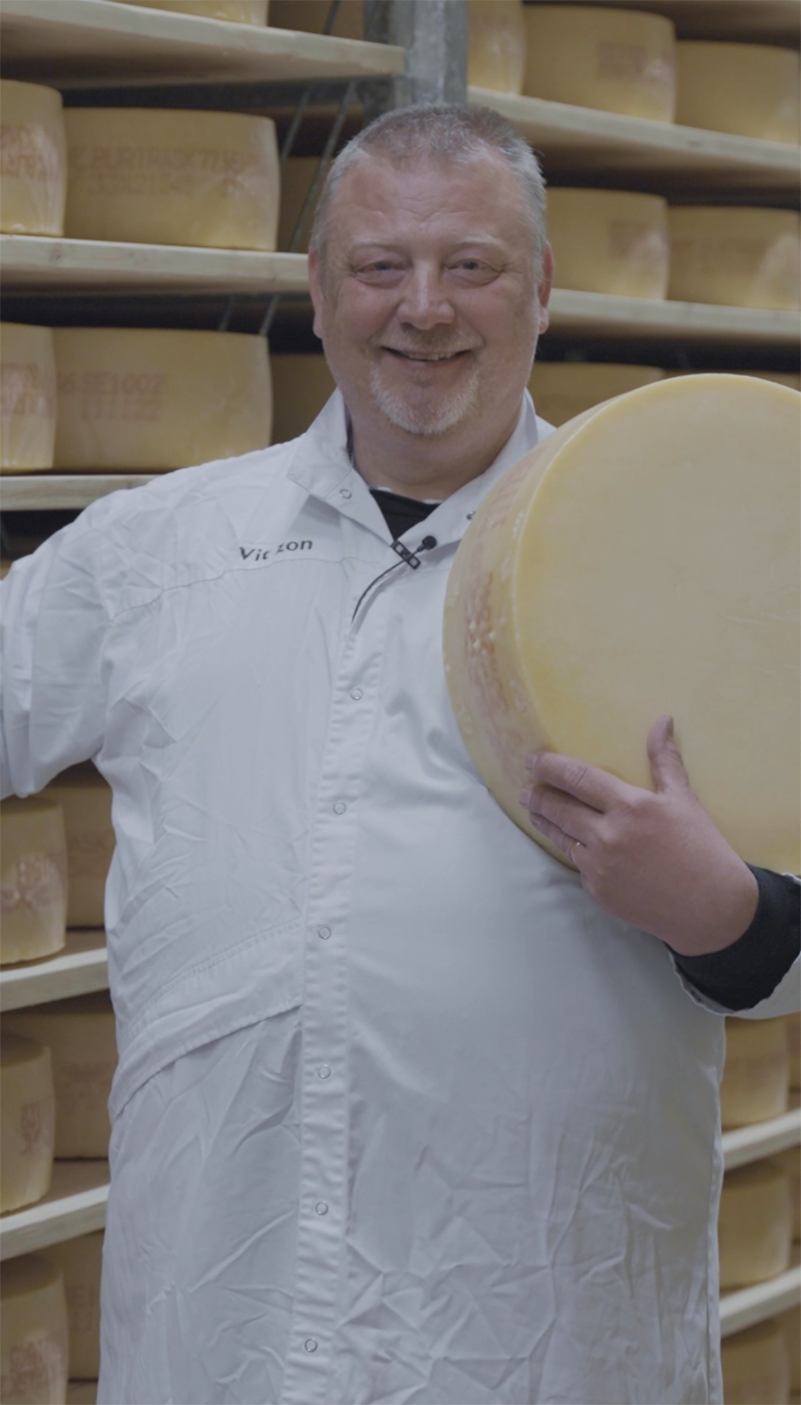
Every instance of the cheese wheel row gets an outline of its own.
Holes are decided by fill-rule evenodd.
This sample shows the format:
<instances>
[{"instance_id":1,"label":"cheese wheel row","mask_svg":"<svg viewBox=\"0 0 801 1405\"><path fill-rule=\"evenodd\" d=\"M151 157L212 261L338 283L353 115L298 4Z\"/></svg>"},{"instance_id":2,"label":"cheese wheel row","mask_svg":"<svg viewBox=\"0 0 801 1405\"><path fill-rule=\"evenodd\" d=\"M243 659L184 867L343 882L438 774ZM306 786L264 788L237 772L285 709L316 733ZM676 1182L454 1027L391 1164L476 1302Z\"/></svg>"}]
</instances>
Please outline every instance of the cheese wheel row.
<instances>
[{"instance_id":1,"label":"cheese wheel row","mask_svg":"<svg viewBox=\"0 0 801 1405\"><path fill-rule=\"evenodd\" d=\"M793 1210L789 1177L783 1167L770 1160L747 1165L728 1172L724 1177L719 1210L718 1233L721 1291L728 1291L772 1279L789 1269L792 1249Z\"/></svg>"},{"instance_id":2,"label":"cheese wheel row","mask_svg":"<svg viewBox=\"0 0 801 1405\"><path fill-rule=\"evenodd\" d=\"M104 1231L100 1230L50 1246L42 1253L62 1273L68 1322L69 1338L68 1360L70 1377L86 1381L96 1381L99 1373L100 1288Z\"/></svg>"},{"instance_id":3,"label":"cheese wheel row","mask_svg":"<svg viewBox=\"0 0 801 1405\"><path fill-rule=\"evenodd\" d=\"M41 1199L50 1189L54 1151L55 1119L55 1101L51 1054L47 1046L13 1032L5 1026L0 1037L0 1204L0 1213L18 1209Z\"/></svg>"},{"instance_id":4,"label":"cheese wheel row","mask_svg":"<svg viewBox=\"0 0 801 1405\"><path fill-rule=\"evenodd\" d=\"M45 1256L30 1254L4 1262L0 1274L0 1311L2 1315L2 1334L0 1338L0 1399L12 1405L62 1405L67 1392L69 1336L62 1270Z\"/></svg>"},{"instance_id":5,"label":"cheese wheel row","mask_svg":"<svg viewBox=\"0 0 801 1405\"><path fill-rule=\"evenodd\" d=\"M725 1338L721 1346L721 1360L723 1379L723 1398L726 1405L789 1405L791 1370L787 1339L780 1320L774 1319L756 1325Z\"/></svg>"},{"instance_id":6,"label":"cheese wheel row","mask_svg":"<svg viewBox=\"0 0 801 1405\"><path fill-rule=\"evenodd\" d=\"M548 233L554 254L556 287L651 299L667 298L692 302L792 310L799 306L799 263L801 259L801 220L795 211L745 207L669 206L662 197L633 192L558 187L550 189L548 197Z\"/></svg>"},{"instance_id":7,"label":"cheese wheel row","mask_svg":"<svg viewBox=\"0 0 801 1405\"><path fill-rule=\"evenodd\" d=\"M67 926L74 928L103 928L105 883L115 843L111 819L112 789L91 763L70 768L54 779L43 792L43 797L60 805L64 816L68 879Z\"/></svg>"},{"instance_id":8,"label":"cheese wheel row","mask_svg":"<svg viewBox=\"0 0 801 1405\"><path fill-rule=\"evenodd\" d=\"M726 1057L720 1091L721 1124L724 1129L758 1123L784 1114L789 1109L790 1059L786 1023L783 1018L756 1020L729 1018L726 1022Z\"/></svg>"},{"instance_id":9,"label":"cheese wheel row","mask_svg":"<svg viewBox=\"0 0 801 1405\"><path fill-rule=\"evenodd\" d=\"M67 863L65 829L62 809L56 802L37 796L26 800L6 799L0 809L0 965L36 959L55 953L65 945L67 901Z\"/></svg>"}]
</instances>

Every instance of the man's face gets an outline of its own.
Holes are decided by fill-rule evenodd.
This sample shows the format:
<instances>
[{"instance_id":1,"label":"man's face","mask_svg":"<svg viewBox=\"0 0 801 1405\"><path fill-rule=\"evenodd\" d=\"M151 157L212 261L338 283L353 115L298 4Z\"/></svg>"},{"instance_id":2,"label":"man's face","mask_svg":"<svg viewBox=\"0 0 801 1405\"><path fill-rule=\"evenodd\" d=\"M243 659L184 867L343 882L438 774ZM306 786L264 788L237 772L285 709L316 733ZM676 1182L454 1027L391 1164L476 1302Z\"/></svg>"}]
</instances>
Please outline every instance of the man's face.
<instances>
[{"instance_id":1,"label":"man's face","mask_svg":"<svg viewBox=\"0 0 801 1405\"><path fill-rule=\"evenodd\" d=\"M502 157L487 152L457 166L428 162L400 168L370 157L349 170L334 197L325 267L311 259L310 274L316 333L322 339L329 364L354 419L370 421L378 415L409 435L436 436L475 423L503 428L515 417L528 378L539 331L547 325L545 310L549 289L550 251L538 286L532 262L532 245L519 186Z\"/></svg>"}]
</instances>

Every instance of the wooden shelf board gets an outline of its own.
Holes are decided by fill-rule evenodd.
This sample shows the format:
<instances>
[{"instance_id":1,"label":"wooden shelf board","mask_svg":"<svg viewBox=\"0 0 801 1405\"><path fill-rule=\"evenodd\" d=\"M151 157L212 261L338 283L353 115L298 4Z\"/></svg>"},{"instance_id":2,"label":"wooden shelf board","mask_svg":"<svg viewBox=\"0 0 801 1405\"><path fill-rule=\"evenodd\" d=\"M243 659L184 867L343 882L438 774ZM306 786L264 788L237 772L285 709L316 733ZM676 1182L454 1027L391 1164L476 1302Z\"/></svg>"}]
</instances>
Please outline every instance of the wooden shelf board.
<instances>
[{"instance_id":1,"label":"wooden shelf board","mask_svg":"<svg viewBox=\"0 0 801 1405\"><path fill-rule=\"evenodd\" d=\"M801 1109L795 1108L780 1116L761 1123L726 1131L722 1136L725 1169L730 1170L775 1154L789 1147L801 1145Z\"/></svg>"},{"instance_id":2,"label":"wooden shelf board","mask_svg":"<svg viewBox=\"0 0 801 1405\"><path fill-rule=\"evenodd\" d=\"M162 475L123 473L113 474L101 473L67 474L36 473L0 476L0 504L6 511L35 509L62 510L82 509L97 499L115 491L139 487Z\"/></svg>"},{"instance_id":3,"label":"wooden shelf board","mask_svg":"<svg viewBox=\"0 0 801 1405\"><path fill-rule=\"evenodd\" d=\"M3 0L1 24L5 76L68 87L128 84L279 81L310 79L368 78L404 72L406 55L400 47L281 29L246 25L131 6L111 0Z\"/></svg>"},{"instance_id":4,"label":"wooden shelf board","mask_svg":"<svg viewBox=\"0 0 801 1405\"><path fill-rule=\"evenodd\" d=\"M543 156L549 169L567 168L572 172L607 172L618 182L620 175L643 174L653 186L654 178L671 180L680 179L685 190L691 184L705 189L722 187L792 195L801 186L801 151L797 146L636 118L537 98L515 96L472 87L467 91L471 104L489 107L504 115Z\"/></svg>"},{"instance_id":5,"label":"wooden shelf board","mask_svg":"<svg viewBox=\"0 0 801 1405\"><path fill-rule=\"evenodd\" d=\"M0 1008L3 1012L104 989L108 986L105 934L102 929L76 929L68 931L66 948L55 955L38 961L21 963L0 969Z\"/></svg>"},{"instance_id":6,"label":"wooden shelf board","mask_svg":"<svg viewBox=\"0 0 801 1405\"><path fill-rule=\"evenodd\" d=\"M722 1295L720 1305L721 1336L725 1337L779 1314L801 1302L801 1266L795 1266L773 1280Z\"/></svg>"},{"instance_id":7,"label":"wooden shelf board","mask_svg":"<svg viewBox=\"0 0 801 1405\"><path fill-rule=\"evenodd\" d=\"M722 344L796 346L801 338L801 322L797 313L791 312L632 298L556 288L549 304L551 333L560 334L619 338L703 341Z\"/></svg>"},{"instance_id":8,"label":"wooden shelf board","mask_svg":"<svg viewBox=\"0 0 801 1405\"><path fill-rule=\"evenodd\" d=\"M308 289L307 255L162 245L0 234L0 264L5 290L44 292L54 290L124 293L241 293L304 292Z\"/></svg>"},{"instance_id":9,"label":"wooden shelf board","mask_svg":"<svg viewBox=\"0 0 801 1405\"><path fill-rule=\"evenodd\" d=\"M92 1161L58 1161L54 1163L52 1183L48 1195L36 1204L0 1217L0 1259L4 1260L45 1248L50 1245L104 1228L109 1182L108 1161Z\"/></svg>"},{"instance_id":10,"label":"wooden shelf board","mask_svg":"<svg viewBox=\"0 0 801 1405\"><path fill-rule=\"evenodd\" d=\"M663 14L675 22L678 38L736 40L741 42L770 43L798 47L801 23L798 0L615 0L615 8L629 8ZM563 3L608 5L610 0L559 0ZM526 0L526 3L548 3L550 0Z\"/></svg>"}]
</instances>

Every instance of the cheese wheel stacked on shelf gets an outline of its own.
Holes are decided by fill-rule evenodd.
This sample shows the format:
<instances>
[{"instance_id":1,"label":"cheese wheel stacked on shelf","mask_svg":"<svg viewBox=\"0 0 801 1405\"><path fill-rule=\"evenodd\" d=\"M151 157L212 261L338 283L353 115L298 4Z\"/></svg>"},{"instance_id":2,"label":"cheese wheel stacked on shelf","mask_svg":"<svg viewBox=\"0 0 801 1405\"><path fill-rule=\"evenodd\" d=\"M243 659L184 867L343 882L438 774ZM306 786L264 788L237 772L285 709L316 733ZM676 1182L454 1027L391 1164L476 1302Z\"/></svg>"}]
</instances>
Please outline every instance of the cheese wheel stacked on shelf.
<instances>
[{"instance_id":1,"label":"cheese wheel stacked on shelf","mask_svg":"<svg viewBox=\"0 0 801 1405\"><path fill-rule=\"evenodd\" d=\"M64 113L68 145L68 180L64 232L71 238L272 251L276 249L280 190L279 163L274 121L267 117L177 109L71 108Z\"/></svg>"},{"instance_id":2,"label":"cheese wheel stacked on shelf","mask_svg":"<svg viewBox=\"0 0 801 1405\"><path fill-rule=\"evenodd\" d=\"M238 333L149 329L56 328L54 334L57 377L56 468L86 471L162 471L240 455L270 445L272 420L271 385L267 347L264 338Z\"/></svg>"},{"instance_id":3,"label":"cheese wheel stacked on shelf","mask_svg":"<svg viewBox=\"0 0 801 1405\"><path fill-rule=\"evenodd\" d=\"M721 1124L724 1129L754 1124L782 1115L788 1110L790 1061L785 1021L781 1018L762 1020L748 1020L729 1017L726 1022L726 1057L720 1091Z\"/></svg>"},{"instance_id":4,"label":"cheese wheel stacked on shelf","mask_svg":"<svg viewBox=\"0 0 801 1405\"><path fill-rule=\"evenodd\" d=\"M723 1378L723 1397L726 1405L788 1405L790 1384L790 1372L785 1339L781 1326L775 1320L760 1323L724 1339L721 1349L721 1359Z\"/></svg>"},{"instance_id":5,"label":"cheese wheel stacked on shelf","mask_svg":"<svg viewBox=\"0 0 801 1405\"><path fill-rule=\"evenodd\" d=\"M66 1405L96 1405L97 1395L97 1380L69 1380L67 1388Z\"/></svg>"},{"instance_id":6,"label":"cheese wheel stacked on shelf","mask_svg":"<svg viewBox=\"0 0 801 1405\"><path fill-rule=\"evenodd\" d=\"M40 1200L50 1189L54 1151L55 1105L51 1055L49 1049L36 1041L21 1036L6 1028L5 1023L0 1039L0 1213L16 1210Z\"/></svg>"},{"instance_id":7,"label":"cheese wheel stacked on shelf","mask_svg":"<svg viewBox=\"0 0 801 1405\"><path fill-rule=\"evenodd\" d=\"M68 1374L68 1330L66 1304L61 1270L46 1258L31 1254L4 1262L0 1274L0 1311L2 1315L2 1336L0 1340L0 1391L2 1400L10 1405L62 1405L66 1395Z\"/></svg>"},{"instance_id":8,"label":"cheese wheel stacked on shelf","mask_svg":"<svg viewBox=\"0 0 801 1405\"><path fill-rule=\"evenodd\" d=\"M558 187L551 187L548 197L548 232L554 255L556 285L561 288L651 299L664 299L668 291L670 257L667 202L659 196L634 192Z\"/></svg>"},{"instance_id":9,"label":"cheese wheel stacked on shelf","mask_svg":"<svg viewBox=\"0 0 801 1405\"><path fill-rule=\"evenodd\" d=\"M675 31L672 22L661 15L586 6L536 4L525 6L526 40L526 66L523 90L526 95L663 122L673 122L675 110Z\"/></svg>"},{"instance_id":10,"label":"cheese wheel stacked on shelf","mask_svg":"<svg viewBox=\"0 0 801 1405\"><path fill-rule=\"evenodd\" d=\"M292 157L285 161L281 169L281 191L278 236L278 249L288 250L308 194L320 166L319 157ZM307 213L299 240L295 246L294 252L307 252L317 201Z\"/></svg>"},{"instance_id":11,"label":"cheese wheel stacked on shelf","mask_svg":"<svg viewBox=\"0 0 801 1405\"><path fill-rule=\"evenodd\" d=\"M102 1159L107 1157L110 1132L108 1100L117 1061L115 1022L111 1002L106 992L97 992L39 1006L13 1011L4 1017L4 1027L17 1035L46 1044L51 1054L55 1104L55 1132L54 1153L56 1158Z\"/></svg>"},{"instance_id":12,"label":"cheese wheel stacked on shelf","mask_svg":"<svg viewBox=\"0 0 801 1405\"><path fill-rule=\"evenodd\" d=\"M769 1280L786 1271L790 1265L793 1215L789 1179L783 1168L770 1161L761 1161L727 1172L724 1178L719 1210L718 1233L721 1291L732 1290Z\"/></svg>"},{"instance_id":13,"label":"cheese wheel stacked on shelf","mask_svg":"<svg viewBox=\"0 0 801 1405\"><path fill-rule=\"evenodd\" d=\"M55 438L56 394L56 374L52 331L47 327L5 322L0 325L0 472L20 473L52 468Z\"/></svg>"},{"instance_id":14,"label":"cheese wheel stacked on shelf","mask_svg":"<svg viewBox=\"0 0 801 1405\"><path fill-rule=\"evenodd\" d=\"M792 1224L792 1235L794 1241L801 1241L801 1146L795 1145L775 1154L770 1159L784 1171L788 1178L791 1192L791 1202L793 1215Z\"/></svg>"},{"instance_id":15,"label":"cheese wheel stacked on shelf","mask_svg":"<svg viewBox=\"0 0 801 1405\"><path fill-rule=\"evenodd\" d=\"M795 1394L801 1393L801 1305L797 1305L781 1315L777 1320L783 1332L788 1355L790 1370L790 1389Z\"/></svg>"},{"instance_id":16,"label":"cheese wheel stacked on shelf","mask_svg":"<svg viewBox=\"0 0 801 1405\"><path fill-rule=\"evenodd\" d=\"M791 210L724 206L673 206L667 211L670 242L670 274L668 296L672 300L780 310L796 310L799 306L799 266L801 262L801 223L798 213Z\"/></svg>"},{"instance_id":17,"label":"cheese wheel stacked on shelf","mask_svg":"<svg viewBox=\"0 0 801 1405\"><path fill-rule=\"evenodd\" d=\"M103 927L105 884L115 843L111 819L112 792L110 787L91 762L71 768L57 777L46 788L44 795L60 804L64 817L67 853L68 881L67 926L77 928Z\"/></svg>"},{"instance_id":18,"label":"cheese wheel stacked on shelf","mask_svg":"<svg viewBox=\"0 0 801 1405\"><path fill-rule=\"evenodd\" d=\"M67 874L66 844L63 813L58 803L39 797L24 800L13 798L2 801L0 813L0 965L32 960L53 954L64 946L66 938Z\"/></svg>"},{"instance_id":19,"label":"cheese wheel stacked on shelf","mask_svg":"<svg viewBox=\"0 0 801 1405\"><path fill-rule=\"evenodd\" d=\"M528 386L539 416L558 427L582 412L607 400L664 378L665 372L658 367L621 364L617 363L535 362Z\"/></svg>"},{"instance_id":20,"label":"cheese wheel stacked on shelf","mask_svg":"<svg viewBox=\"0 0 801 1405\"><path fill-rule=\"evenodd\" d=\"M265 26L267 22L269 10L269 0L121 0L126 4L236 23Z\"/></svg>"},{"instance_id":21,"label":"cheese wheel stacked on shelf","mask_svg":"<svg viewBox=\"0 0 801 1405\"><path fill-rule=\"evenodd\" d=\"M790 1089L801 1091L801 1014L796 1013L786 1017L786 1024L790 1062Z\"/></svg>"},{"instance_id":22,"label":"cheese wheel stacked on shelf","mask_svg":"<svg viewBox=\"0 0 801 1405\"><path fill-rule=\"evenodd\" d=\"M36 235L59 237L63 235L67 179L66 139L61 95L56 89L3 79L0 83L0 140L2 147L2 161L0 165L0 232L9 234Z\"/></svg>"},{"instance_id":23,"label":"cheese wheel stacked on shelf","mask_svg":"<svg viewBox=\"0 0 801 1405\"><path fill-rule=\"evenodd\" d=\"M271 357L271 367L273 379L274 411L273 443L284 442L304 433L319 413L336 388L332 375L324 356L315 354L303 355L280 355Z\"/></svg>"},{"instance_id":24,"label":"cheese wheel stacked on shelf","mask_svg":"<svg viewBox=\"0 0 801 1405\"><path fill-rule=\"evenodd\" d=\"M322 33L329 18L331 7L330 0L271 0L269 12L269 22L271 26L306 32ZM363 0L340 0L330 33L336 37L360 40L364 38L364 13Z\"/></svg>"},{"instance_id":25,"label":"cheese wheel stacked on shelf","mask_svg":"<svg viewBox=\"0 0 801 1405\"><path fill-rule=\"evenodd\" d=\"M99 1372L100 1288L104 1233L100 1230L47 1247L44 1254L63 1274L69 1329L69 1373L72 1378L96 1382Z\"/></svg>"},{"instance_id":26,"label":"cheese wheel stacked on shelf","mask_svg":"<svg viewBox=\"0 0 801 1405\"><path fill-rule=\"evenodd\" d=\"M694 41L681 41L676 46L677 80L676 121L680 124L766 140L799 144L801 70L798 52L791 49L741 43Z\"/></svg>"},{"instance_id":27,"label":"cheese wheel stacked on shelf","mask_svg":"<svg viewBox=\"0 0 801 1405\"><path fill-rule=\"evenodd\" d=\"M522 0L469 0L468 13L468 71L467 80L470 85L501 92L518 95L522 93L526 61L526 27Z\"/></svg>"}]
</instances>

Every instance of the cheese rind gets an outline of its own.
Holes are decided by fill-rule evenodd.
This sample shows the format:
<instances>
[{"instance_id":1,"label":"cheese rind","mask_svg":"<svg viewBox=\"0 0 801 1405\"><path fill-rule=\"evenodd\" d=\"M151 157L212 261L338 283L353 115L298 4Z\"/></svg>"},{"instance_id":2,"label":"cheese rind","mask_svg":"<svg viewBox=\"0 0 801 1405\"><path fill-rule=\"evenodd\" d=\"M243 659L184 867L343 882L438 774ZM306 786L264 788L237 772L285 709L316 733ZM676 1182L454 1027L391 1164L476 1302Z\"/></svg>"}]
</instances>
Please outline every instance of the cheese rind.
<instances>
[{"instance_id":1,"label":"cheese rind","mask_svg":"<svg viewBox=\"0 0 801 1405\"><path fill-rule=\"evenodd\" d=\"M526 41L526 66L523 90L526 95L666 122L673 122L675 109L675 31L672 22L662 16L590 6L525 5Z\"/></svg>"},{"instance_id":2,"label":"cheese rind","mask_svg":"<svg viewBox=\"0 0 801 1405\"><path fill-rule=\"evenodd\" d=\"M629 192L552 187L548 196L548 230L554 256L556 287L662 300L667 294L669 273L668 213L666 201L658 196Z\"/></svg>"},{"instance_id":3,"label":"cheese rind","mask_svg":"<svg viewBox=\"0 0 801 1405\"><path fill-rule=\"evenodd\" d=\"M551 434L489 492L463 538L449 578L443 634L450 700L467 749L489 789L513 821L563 862L563 856L531 826L516 794L527 779L525 755L542 748L572 755L646 789L654 788L644 742L659 714L670 712L692 785L720 829L747 862L787 872L801 868L797 776L801 766L798 667L799 435L798 396L781 386L740 376L698 375L660 381L586 412Z\"/></svg>"},{"instance_id":4,"label":"cheese rind","mask_svg":"<svg viewBox=\"0 0 801 1405\"><path fill-rule=\"evenodd\" d=\"M99 1374L100 1334L100 1288L104 1232L101 1230L50 1246L44 1251L47 1258L62 1271L69 1327L69 1368L71 1376L82 1379L96 1380Z\"/></svg>"},{"instance_id":5,"label":"cheese rind","mask_svg":"<svg viewBox=\"0 0 801 1405\"><path fill-rule=\"evenodd\" d=\"M3 1327L0 1345L0 1399L12 1405L62 1405L67 1388L68 1334L65 1297L61 1270L39 1255L26 1255L3 1262L0 1278L0 1307Z\"/></svg>"},{"instance_id":6,"label":"cheese rind","mask_svg":"<svg viewBox=\"0 0 801 1405\"><path fill-rule=\"evenodd\" d=\"M0 233L58 236L63 236L67 180L66 140L61 95L57 90L33 84L3 79L0 83Z\"/></svg>"},{"instance_id":7,"label":"cheese rind","mask_svg":"<svg viewBox=\"0 0 801 1405\"><path fill-rule=\"evenodd\" d=\"M703 303L793 311L799 307L799 265L801 261L801 225L798 213L794 211L751 207L686 206L669 208L670 255L669 299Z\"/></svg>"},{"instance_id":8,"label":"cheese rind","mask_svg":"<svg viewBox=\"0 0 801 1405\"><path fill-rule=\"evenodd\" d=\"M801 1147L796 1145L774 1155L770 1160L782 1168L789 1179L793 1217L792 1222L792 1235L794 1241L801 1240Z\"/></svg>"},{"instance_id":9,"label":"cheese rind","mask_svg":"<svg viewBox=\"0 0 801 1405\"><path fill-rule=\"evenodd\" d=\"M272 396L267 347L263 337L232 333L140 329L58 328L54 330L57 382L56 468L89 470L167 470L240 455L269 445L272 422Z\"/></svg>"},{"instance_id":10,"label":"cheese rind","mask_svg":"<svg viewBox=\"0 0 801 1405\"><path fill-rule=\"evenodd\" d=\"M66 934L67 878L66 846L63 813L57 803L37 797L24 800L13 798L3 801L0 812L0 965L31 960L55 953L64 946Z\"/></svg>"},{"instance_id":11,"label":"cheese rind","mask_svg":"<svg viewBox=\"0 0 801 1405\"><path fill-rule=\"evenodd\" d=\"M54 1089L50 1050L40 1043L17 1034L7 1028L5 1022L0 1041L0 1182L0 1212L5 1213L36 1202L46 1194L50 1187L54 1149Z\"/></svg>"},{"instance_id":12,"label":"cheese rind","mask_svg":"<svg viewBox=\"0 0 801 1405\"><path fill-rule=\"evenodd\" d=\"M56 380L52 330L44 327L5 322L0 325L0 471L17 473L52 468L55 436Z\"/></svg>"},{"instance_id":13,"label":"cheese rind","mask_svg":"<svg viewBox=\"0 0 801 1405\"><path fill-rule=\"evenodd\" d=\"M801 1305L796 1305L780 1316L777 1320L783 1332L787 1349L790 1369L790 1390L796 1394L801 1392Z\"/></svg>"},{"instance_id":14,"label":"cheese rind","mask_svg":"<svg viewBox=\"0 0 801 1405\"><path fill-rule=\"evenodd\" d=\"M323 355L278 355L271 358L275 412L273 434L273 443L288 441L305 432L319 413L336 388L334 379Z\"/></svg>"},{"instance_id":15,"label":"cheese rind","mask_svg":"<svg viewBox=\"0 0 801 1405\"><path fill-rule=\"evenodd\" d=\"M801 1090L801 1014L796 1013L786 1017L786 1023L790 1061L789 1085L792 1090Z\"/></svg>"},{"instance_id":16,"label":"cheese rind","mask_svg":"<svg viewBox=\"0 0 801 1405\"><path fill-rule=\"evenodd\" d=\"M107 1158L110 1132L108 1101L117 1061L115 1022L111 1001L104 991L8 1013L4 1020L5 1027L16 1034L45 1044L50 1051L55 1095L55 1134L54 1153L57 1158Z\"/></svg>"},{"instance_id":17,"label":"cheese rind","mask_svg":"<svg viewBox=\"0 0 801 1405\"><path fill-rule=\"evenodd\" d=\"M269 21L272 27L286 28L298 31L322 33L329 16L331 8L330 0L270 0ZM341 0L330 33L336 37L359 39L364 39L364 13L363 0Z\"/></svg>"},{"instance_id":18,"label":"cheese rind","mask_svg":"<svg viewBox=\"0 0 801 1405\"><path fill-rule=\"evenodd\" d=\"M239 114L183 110L72 108L64 112L68 145L68 188L65 221L65 234L71 238L272 251L276 248L279 196L279 163L274 122L269 118Z\"/></svg>"},{"instance_id":19,"label":"cheese rind","mask_svg":"<svg viewBox=\"0 0 801 1405\"><path fill-rule=\"evenodd\" d=\"M468 84L482 88L513 94L522 94L526 60L526 27L522 0L469 0L468 15Z\"/></svg>"},{"instance_id":20,"label":"cheese rind","mask_svg":"<svg viewBox=\"0 0 801 1405\"><path fill-rule=\"evenodd\" d=\"M66 1397L66 1405L96 1405L98 1380L69 1380Z\"/></svg>"},{"instance_id":21,"label":"cheese rind","mask_svg":"<svg viewBox=\"0 0 801 1405\"><path fill-rule=\"evenodd\" d=\"M721 1359L723 1378L723 1397L727 1405L785 1405L789 1398L789 1373L784 1338L780 1324L775 1320L761 1323L725 1338L721 1346Z\"/></svg>"},{"instance_id":22,"label":"cheese rind","mask_svg":"<svg viewBox=\"0 0 801 1405\"><path fill-rule=\"evenodd\" d=\"M754 1124L783 1114L789 1107L789 1055L785 1023L782 1018L755 1021L731 1018L726 1021L726 1057L720 1091L721 1125L725 1128Z\"/></svg>"},{"instance_id":23,"label":"cheese rind","mask_svg":"<svg viewBox=\"0 0 801 1405\"><path fill-rule=\"evenodd\" d=\"M112 794L110 786L91 763L72 768L56 777L45 790L44 795L61 805L64 817L67 852L68 882L67 926L84 928L103 927L105 884L115 844L111 815Z\"/></svg>"},{"instance_id":24,"label":"cheese rind","mask_svg":"<svg viewBox=\"0 0 801 1405\"><path fill-rule=\"evenodd\" d=\"M784 1169L766 1160L725 1173L721 1195L718 1225L721 1290L735 1289L772 1279L789 1268L792 1240L792 1211L789 1179Z\"/></svg>"},{"instance_id":25,"label":"cheese rind","mask_svg":"<svg viewBox=\"0 0 801 1405\"><path fill-rule=\"evenodd\" d=\"M645 385L664 379L665 373L661 368L617 363L535 362L528 386L538 415L557 427L589 408Z\"/></svg>"},{"instance_id":26,"label":"cheese rind","mask_svg":"<svg viewBox=\"0 0 801 1405\"><path fill-rule=\"evenodd\" d=\"M677 77L676 121L684 125L775 141L799 144L801 69L798 52L791 49L740 43L693 41L680 41L676 47Z\"/></svg>"},{"instance_id":27,"label":"cheese rind","mask_svg":"<svg viewBox=\"0 0 801 1405\"><path fill-rule=\"evenodd\" d=\"M267 25L269 0L121 0L122 3L225 21L251 25Z\"/></svg>"}]
</instances>

